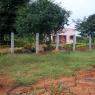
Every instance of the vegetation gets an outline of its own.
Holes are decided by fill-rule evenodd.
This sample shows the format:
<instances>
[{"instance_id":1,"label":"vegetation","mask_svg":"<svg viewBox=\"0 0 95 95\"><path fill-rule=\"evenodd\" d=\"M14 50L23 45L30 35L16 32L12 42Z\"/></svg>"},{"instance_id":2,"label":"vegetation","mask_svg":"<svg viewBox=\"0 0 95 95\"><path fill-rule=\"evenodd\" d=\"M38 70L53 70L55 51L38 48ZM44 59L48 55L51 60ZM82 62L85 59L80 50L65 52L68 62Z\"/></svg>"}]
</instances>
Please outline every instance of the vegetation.
<instances>
[{"instance_id":1,"label":"vegetation","mask_svg":"<svg viewBox=\"0 0 95 95\"><path fill-rule=\"evenodd\" d=\"M33 82L42 78L57 78L58 76L62 76L62 75L66 76L70 76L76 71L83 69L89 69L95 66L95 51L87 51L85 52L65 52L53 53L49 53L45 55L27 54L19 54L9 55L11 54L3 55L1 53L0 58L0 73L2 74L9 75L13 77L20 83L24 83Z\"/></svg>"},{"instance_id":2,"label":"vegetation","mask_svg":"<svg viewBox=\"0 0 95 95\"><path fill-rule=\"evenodd\" d=\"M18 9L20 6L25 6L23 5L27 4L28 0L0 0L0 43L3 43L4 45L4 36L7 34L9 37L10 39L10 33L12 32L16 32L15 26L14 26L16 18L16 13Z\"/></svg>"},{"instance_id":3,"label":"vegetation","mask_svg":"<svg viewBox=\"0 0 95 95\"><path fill-rule=\"evenodd\" d=\"M76 24L76 28L80 33L81 31L81 35L85 36L90 35L95 36L95 14L92 14L94 15L91 15L87 18L82 19L84 20L77 20Z\"/></svg>"},{"instance_id":4,"label":"vegetation","mask_svg":"<svg viewBox=\"0 0 95 95\"><path fill-rule=\"evenodd\" d=\"M27 0L19 0L21 1L17 0L0 0L0 19L1 17L0 22L0 32L3 32L1 31L6 32L12 32L10 31L15 32L15 30L14 25L16 16L16 12L19 6L23 5L27 2L29 1Z\"/></svg>"},{"instance_id":5,"label":"vegetation","mask_svg":"<svg viewBox=\"0 0 95 95\"><path fill-rule=\"evenodd\" d=\"M55 32L59 30L59 29L64 27L64 24L67 24L69 15L70 15L70 12L62 8L58 5L49 0L38 0L36 1L35 1L28 6L20 8L18 14L16 21L16 28L19 34L19 35L23 37L24 35L26 38L26 35L33 37L35 37L36 32L37 33L40 33L40 41L43 42L41 41L46 41L47 37L50 38L51 38L51 33L55 31Z\"/></svg>"},{"instance_id":6,"label":"vegetation","mask_svg":"<svg viewBox=\"0 0 95 95\"><path fill-rule=\"evenodd\" d=\"M35 89L31 91L29 91L29 95L33 94L34 95L39 95L37 93L41 92L41 91L45 92L44 95L49 95L47 94L52 95L65 95L63 94L68 95L73 95L70 89L70 87L68 87L66 83L59 82L56 87L55 84L51 83L50 89L49 87L48 89L44 87L43 89Z\"/></svg>"}]
</instances>

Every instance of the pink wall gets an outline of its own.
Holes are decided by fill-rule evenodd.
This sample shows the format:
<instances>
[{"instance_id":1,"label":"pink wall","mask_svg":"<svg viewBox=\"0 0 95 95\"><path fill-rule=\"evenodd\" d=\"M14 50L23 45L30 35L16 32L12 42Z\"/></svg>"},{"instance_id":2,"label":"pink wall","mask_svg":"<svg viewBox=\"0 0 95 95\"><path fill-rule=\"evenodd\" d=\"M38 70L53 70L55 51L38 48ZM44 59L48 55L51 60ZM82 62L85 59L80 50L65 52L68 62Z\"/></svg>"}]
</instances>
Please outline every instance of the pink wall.
<instances>
[{"instance_id":1,"label":"pink wall","mask_svg":"<svg viewBox=\"0 0 95 95\"><path fill-rule=\"evenodd\" d=\"M59 39L60 43L64 43L69 44L73 43L73 37L76 33L76 31L74 29L70 28L65 28L67 29L63 29L59 34ZM56 36L53 36L53 41L56 42Z\"/></svg>"}]
</instances>

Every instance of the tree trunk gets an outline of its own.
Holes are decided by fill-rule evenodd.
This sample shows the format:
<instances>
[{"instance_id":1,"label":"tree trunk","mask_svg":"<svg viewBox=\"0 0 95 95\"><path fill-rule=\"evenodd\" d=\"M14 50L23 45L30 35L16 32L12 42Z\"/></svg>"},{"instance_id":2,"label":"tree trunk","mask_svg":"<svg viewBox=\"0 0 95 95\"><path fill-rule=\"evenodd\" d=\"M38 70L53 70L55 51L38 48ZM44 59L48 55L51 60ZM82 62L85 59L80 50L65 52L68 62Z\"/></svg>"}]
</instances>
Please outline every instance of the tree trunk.
<instances>
[{"instance_id":1,"label":"tree trunk","mask_svg":"<svg viewBox=\"0 0 95 95\"><path fill-rule=\"evenodd\" d=\"M56 36L56 51L60 50L59 49L59 33L57 33Z\"/></svg>"},{"instance_id":2,"label":"tree trunk","mask_svg":"<svg viewBox=\"0 0 95 95\"><path fill-rule=\"evenodd\" d=\"M4 45L4 33L0 33L0 45Z\"/></svg>"},{"instance_id":3,"label":"tree trunk","mask_svg":"<svg viewBox=\"0 0 95 95\"><path fill-rule=\"evenodd\" d=\"M89 36L89 50L93 49L92 48L92 39L90 34Z\"/></svg>"},{"instance_id":4,"label":"tree trunk","mask_svg":"<svg viewBox=\"0 0 95 95\"><path fill-rule=\"evenodd\" d=\"M76 49L76 35L74 35L73 38L73 51L77 50Z\"/></svg>"},{"instance_id":5,"label":"tree trunk","mask_svg":"<svg viewBox=\"0 0 95 95\"><path fill-rule=\"evenodd\" d=\"M40 53L39 52L39 33L36 33L36 54Z\"/></svg>"},{"instance_id":6,"label":"tree trunk","mask_svg":"<svg viewBox=\"0 0 95 95\"><path fill-rule=\"evenodd\" d=\"M11 54L14 54L14 32L11 32Z\"/></svg>"}]
</instances>

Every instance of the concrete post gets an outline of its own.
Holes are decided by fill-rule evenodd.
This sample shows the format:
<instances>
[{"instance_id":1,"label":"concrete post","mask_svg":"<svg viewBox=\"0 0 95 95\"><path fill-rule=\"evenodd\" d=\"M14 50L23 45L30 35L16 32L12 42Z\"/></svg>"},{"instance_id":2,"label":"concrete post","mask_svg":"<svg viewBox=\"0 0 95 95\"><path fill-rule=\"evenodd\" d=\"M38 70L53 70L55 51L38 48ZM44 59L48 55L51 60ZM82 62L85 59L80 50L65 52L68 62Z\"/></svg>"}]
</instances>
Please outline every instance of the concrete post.
<instances>
[{"instance_id":1,"label":"concrete post","mask_svg":"<svg viewBox=\"0 0 95 95\"><path fill-rule=\"evenodd\" d=\"M60 50L59 49L59 33L57 33L56 36L56 51Z\"/></svg>"},{"instance_id":2,"label":"concrete post","mask_svg":"<svg viewBox=\"0 0 95 95\"><path fill-rule=\"evenodd\" d=\"M76 49L76 35L74 35L73 38L73 51L77 50Z\"/></svg>"},{"instance_id":3,"label":"concrete post","mask_svg":"<svg viewBox=\"0 0 95 95\"><path fill-rule=\"evenodd\" d=\"M14 32L11 32L11 54L14 54Z\"/></svg>"},{"instance_id":4,"label":"concrete post","mask_svg":"<svg viewBox=\"0 0 95 95\"><path fill-rule=\"evenodd\" d=\"M40 53L39 52L39 33L36 33L36 54Z\"/></svg>"},{"instance_id":5,"label":"concrete post","mask_svg":"<svg viewBox=\"0 0 95 95\"><path fill-rule=\"evenodd\" d=\"M93 49L92 48L92 39L90 34L89 36L89 50Z\"/></svg>"}]
</instances>

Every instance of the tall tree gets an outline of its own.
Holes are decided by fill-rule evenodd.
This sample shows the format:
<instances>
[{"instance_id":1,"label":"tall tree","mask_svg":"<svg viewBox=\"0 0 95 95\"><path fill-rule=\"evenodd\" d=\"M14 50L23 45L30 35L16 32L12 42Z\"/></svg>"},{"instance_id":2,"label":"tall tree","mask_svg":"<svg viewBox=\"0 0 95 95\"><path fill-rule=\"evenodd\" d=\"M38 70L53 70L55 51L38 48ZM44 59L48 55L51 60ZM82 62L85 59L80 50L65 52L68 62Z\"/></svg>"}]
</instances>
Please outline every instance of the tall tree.
<instances>
[{"instance_id":1,"label":"tall tree","mask_svg":"<svg viewBox=\"0 0 95 95\"><path fill-rule=\"evenodd\" d=\"M17 19L16 24L17 30L19 33L24 35L29 34L36 34L37 32L40 33L40 38L42 42L43 39L45 35L46 37L46 35L50 37L50 35L53 31L54 29L55 31L55 32L59 30L59 29L64 27L64 24L67 24L69 15L69 11L66 10L62 8L58 5L48 0L38 0L34 2L27 7L26 8L22 8L19 10Z\"/></svg>"},{"instance_id":2,"label":"tall tree","mask_svg":"<svg viewBox=\"0 0 95 95\"><path fill-rule=\"evenodd\" d=\"M89 49L91 49L92 43L92 39L94 42L95 30L95 14L92 15L91 15L87 18L86 18L82 21L77 21L76 25L76 29L81 32L81 35L84 36L88 36L89 38Z\"/></svg>"},{"instance_id":3,"label":"tall tree","mask_svg":"<svg viewBox=\"0 0 95 95\"><path fill-rule=\"evenodd\" d=\"M76 29L81 32L82 35L87 35L91 34L92 36L95 35L95 14L92 14L94 15L91 15L87 18L82 19L84 20L78 20L76 23Z\"/></svg>"},{"instance_id":4,"label":"tall tree","mask_svg":"<svg viewBox=\"0 0 95 95\"><path fill-rule=\"evenodd\" d=\"M15 32L15 28L14 25L16 16L16 12L19 6L23 5L27 2L29 1L27 0L0 0L0 33L2 37L1 41L2 40L4 39L3 36L4 38L4 34L7 34L5 33L10 34L10 32Z\"/></svg>"}]
</instances>

